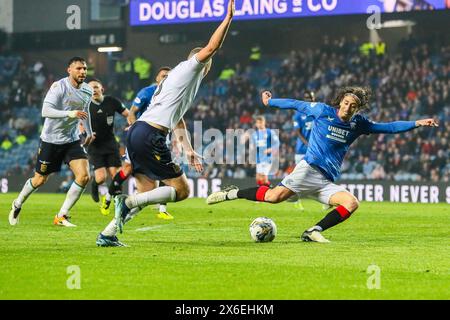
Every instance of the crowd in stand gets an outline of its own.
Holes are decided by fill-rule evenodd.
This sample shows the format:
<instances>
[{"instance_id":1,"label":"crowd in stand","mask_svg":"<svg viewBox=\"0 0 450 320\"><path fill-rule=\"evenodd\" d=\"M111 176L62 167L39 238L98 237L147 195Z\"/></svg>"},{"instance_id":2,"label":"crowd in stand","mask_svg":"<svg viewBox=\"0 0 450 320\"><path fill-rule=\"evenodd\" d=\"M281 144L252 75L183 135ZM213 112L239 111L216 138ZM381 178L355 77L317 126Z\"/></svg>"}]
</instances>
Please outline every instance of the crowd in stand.
<instances>
[{"instance_id":1,"label":"crowd in stand","mask_svg":"<svg viewBox=\"0 0 450 320\"><path fill-rule=\"evenodd\" d=\"M278 129L281 143L279 154L279 169L272 178L281 178L293 171L296 133L293 129L292 111L273 110L262 107L260 100L261 89L270 89L276 97L301 98L305 89L314 90L318 101L329 102L338 88L347 85L371 86L373 93L372 102L366 116L376 121L414 120L425 117L437 117L441 123L440 127L430 130L418 130L398 135L373 135L360 138L350 149L342 168L342 179L387 179L417 181L429 180L434 182L450 180L449 135L446 124L450 121L450 47L408 39L400 43L400 49L394 54L377 50L365 50L357 40L340 39L332 41L325 38L323 46L315 49L303 49L278 57L265 57L259 53L259 61L241 61L225 66L222 73L205 81L192 109L186 115L187 123L192 131L194 121L202 121L203 130L216 127L225 135L226 129L248 129L253 127L254 115L265 114L268 127ZM17 107L30 106L40 110L42 99L47 89L55 79L39 61L26 65L19 56L2 57L0 59L0 118L1 122L0 143L6 139L13 140L20 135L37 139L41 119L17 118L15 111ZM241 178L255 176L255 165L210 164L201 176ZM118 95L128 106L139 88L128 81L117 81L109 85L108 93ZM126 77L130 67L125 61L115 67L123 71L118 78ZM123 139L125 133L118 129L118 135ZM189 171L188 176L197 177L196 173Z\"/></svg>"},{"instance_id":2,"label":"crowd in stand","mask_svg":"<svg viewBox=\"0 0 450 320\"><path fill-rule=\"evenodd\" d=\"M0 149L6 152L16 144L21 145L29 138L35 137L41 120L35 117L35 113L26 112L31 108L34 109L40 108L43 96L51 84L54 80L51 75L47 75L44 67L41 62L36 62L31 65L25 65L20 56L12 55L0 56Z\"/></svg>"},{"instance_id":3,"label":"crowd in stand","mask_svg":"<svg viewBox=\"0 0 450 320\"><path fill-rule=\"evenodd\" d=\"M372 103L366 115L375 121L383 122L402 120L414 120L425 117L437 117L441 123L441 127L430 130L419 130L397 135L373 135L361 138L352 147L342 167L342 179L386 179L416 181L430 180L434 182L450 180L449 142L449 133L446 125L450 119L450 46L420 42L411 38L401 42L399 52L391 55L374 50L363 51L357 41L335 40L332 44L326 38L322 48L292 51L282 62L278 70L267 69L255 79L247 69L237 65L233 77L226 81L221 80L209 83L203 96L190 116L192 120L206 120L209 126L218 128L223 131L227 128L248 128L252 123L252 116L262 113L266 115L268 126L279 131L281 143L280 156L280 168L274 178L282 178L294 168L294 149L296 134L292 128L291 112L263 109L259 100L259 92L264 88L272 90L275 96L301 99L304 89L315 90L318 101L330 102L337 88L348 85L370 86L373 91ZM237 166L229 166L218 167L210 166L208 172L215 176L230 177L254 176L254 166L245 165Z\"/></svg>"}]
</instances>

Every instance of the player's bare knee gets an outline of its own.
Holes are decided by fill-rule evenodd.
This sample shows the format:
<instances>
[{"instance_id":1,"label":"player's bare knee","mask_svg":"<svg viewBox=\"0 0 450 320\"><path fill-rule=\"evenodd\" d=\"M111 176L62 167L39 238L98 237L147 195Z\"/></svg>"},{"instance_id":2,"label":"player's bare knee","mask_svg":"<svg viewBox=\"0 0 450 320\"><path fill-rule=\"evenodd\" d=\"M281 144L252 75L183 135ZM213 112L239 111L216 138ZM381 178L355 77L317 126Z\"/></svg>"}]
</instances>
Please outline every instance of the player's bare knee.
<instances>
[{"instance_id":1,"label":"player's bare knee","mask_svg":"<svg viewBox=\"0 0 450 320\"><path fill-rule=\"evenodd\" d=\"M48 179L48 176L44 176L39 174L35 174L35 176L33 177L31 182L34 188L38 188L39 187L46 183Z\"/></svg>"},{"instance_id":2,"label":"player's bare knee","mask_svg":"<svg viewBox=\"0 0 450 320\"><path fill-rule=\"evenodd\" d=\"M355 197L351 197L346 203L344 206L351 212L353 212L357 210L359 206L359 202L357 198Z\"/></svg>"},{"instance_id":3,"label":"player's bare knee","mask_svg":"<svg viewBox=\"0 0 450 320\"><path fill-rule=\"evenodd\" d=\"M95 182L99 185L103 184L106 180L106 176L97 176L99 177L95 177Z\"/></svg>"},{"instance_id":4,"label":"player's bare knee","mask_svg":"<svg viewBox=\"0 0 450 320\"><path fill-rule=\"evenodd\" d=\"M186 190L186 188L176 188L176 201L181 201L187 198L188 198L190 191L188 186Z\"/></svg>"},{"instance_id":5,"label":"player's bare knee","mask_svg":"<svg viewBox=\"0 0 450 320\"><path fill-rule=\"evenodd\" d=\"M271 189L269 189L266 193L264 199L265 202L272 203L278 203L283 201L282 195L280 193L276 192Z\"/></svg>"},{"instance_id":6,"label":"player's bare knee","mask_svg":"<svg viewBox=\"0 0 450 320\"><path fill-rule=\"evenodd\" d=\"M90 179L90 177L89 173L85 173L87 174L83 174L76 176L75 181L76 179L77 184L81 185L82 186L86 186L88 183Z\"/></svg>"}]
</instances>

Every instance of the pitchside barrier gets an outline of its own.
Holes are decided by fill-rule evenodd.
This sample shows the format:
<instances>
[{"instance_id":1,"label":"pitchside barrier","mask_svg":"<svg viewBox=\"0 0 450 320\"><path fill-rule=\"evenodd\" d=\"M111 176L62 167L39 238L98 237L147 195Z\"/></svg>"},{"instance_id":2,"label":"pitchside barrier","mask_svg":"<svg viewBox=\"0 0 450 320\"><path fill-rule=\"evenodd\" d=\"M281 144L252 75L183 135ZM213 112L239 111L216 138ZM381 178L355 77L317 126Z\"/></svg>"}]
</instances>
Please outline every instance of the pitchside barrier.
<instances>
[{"instance_id":1,"label":"pitchside barrier","mask_svg":"<svg viewBox=\"0 0 450 320\"><path fill-rule=\"evenodd\" d=\"M375 181L366 181L362 180L354 181L346 181L337 182L344 186L361 201L375 202L390 201L388 202L415 203L450 203L450 187L448 183L417 182ZM237 179L221 179L217 178L211 179L197 178L195 179L188 179L191 191L190 197L195 197L206 198L210 192L217 191L223 187L231 184L239 186L240 188L255 187L255 181L253 178ZM15 192L19 192L25 181L30 177L21 175L15 175L0 178L0 193ZM50 178L46 185L40 188L39 191L50 193L65 192L60 188L65 178L55 175ZM134 178L131 178L124 186L124 192L129 193L135 193L135 187ZM273 185L279 184L279 180L272 180ZM90 184L85 192L90 192ZM105 186L102 190L106 190Z\"/></svg>"}]
</instances>

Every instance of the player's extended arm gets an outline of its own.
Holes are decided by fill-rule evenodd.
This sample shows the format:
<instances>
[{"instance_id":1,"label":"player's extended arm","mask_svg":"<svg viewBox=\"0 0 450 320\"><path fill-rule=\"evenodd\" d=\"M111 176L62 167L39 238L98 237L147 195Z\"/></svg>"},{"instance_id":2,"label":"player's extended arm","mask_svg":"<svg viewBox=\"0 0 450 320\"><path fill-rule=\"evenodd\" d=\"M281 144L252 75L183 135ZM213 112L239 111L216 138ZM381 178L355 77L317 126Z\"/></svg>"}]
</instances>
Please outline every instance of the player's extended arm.
<instances>
[{"instance_id":1,"label":"player's extended arm","mask_svg":"<svg viewBox=\"0 0 450 320\"><path fill-rule=\"evenodd\" d=\"M199 172L203 171L203 166L200 160L201 156L196 153L191 144L189 136L184 119L182 118L178 123L173 132L175 136L177 141L181 144L182 148L185 152L188 159L190 165L195 168L196 171Z\"/></svg>"},{"instance_id":2,"label":"player's extended arm","mask_svg":"<svg viewBox=\"0 0 450 320\"><path fill-rule=\"evenodd\" d=\"M184 119L181 119L176 126L173 132L175 136L177 141L181 144L182 148L185 152L188 152L193 151L193 148L190 141L190 136L187 130L186 125Z\"/></svg>"},{"instance_id":3,"label":"player's extended arm","mask_svg":"<svg viewBox=\"0 0 450 320\"><path fill-rule=\"evenodd\" d=\"M208 61L217 51L221 47L223 43L231 23L232 19L234 15L235 7L235 0L229 0L227 12L225 18L213 34L209 41L209 43L196 54L198 62L204 63Z\"/></svg>"},{"instance_id":4,"label":"player's extended arm","mask_svg":"<svg viewBox=\"0 0 450 320\"><path fill-rule=\"evenodd\" d=\"M424 126L437 127L438 125L437 121L433 119L422 119L424 120L410 121L398 121L386 123L377 123L369 122L367 129L369 133L400 133L409 131L419 127Z\"/></svg>"},{"instance_id":5,"label":"player's extended arm","mask_svg":"<svg viewBox=\"0 0 450 320\"><path fill-rule=\"evenodd\" d=\"M264 91L262 94L262 101L264 105L275 108L284 109L296 110L304 114L313 116L314 117L318 117L322 112L322 104L317 103L313 103L299 100L291 99L273 99L270 91Z\"/></svg>"},{"instance_id":6,"label":"player's extended arm","mask_svg":"<svg viewBox=\"0 0 450 320\"><path fill-rule=\"evenodd\" d=\"M73 118L77 118L83 120L85 119L89 116L86 112L78 110L66 111L68 110L61 110L55 109L51 103L45 102L43 104L42 113L42 117L55 119L58 118L67 118L65 117Z\"/></svg>"},{"instance_id":7,"label":"player's extended arm","mask_svg":"<svg viewBox=\"0 0 450 320\"><path fill-rule=\"evenodd\" d=\"M296 110L303 113L308 113L309 109L310 102L308 102L292 99L269 99L268 104L268 106L281 109L289 109Z\"/></svg>"}]
</instances>

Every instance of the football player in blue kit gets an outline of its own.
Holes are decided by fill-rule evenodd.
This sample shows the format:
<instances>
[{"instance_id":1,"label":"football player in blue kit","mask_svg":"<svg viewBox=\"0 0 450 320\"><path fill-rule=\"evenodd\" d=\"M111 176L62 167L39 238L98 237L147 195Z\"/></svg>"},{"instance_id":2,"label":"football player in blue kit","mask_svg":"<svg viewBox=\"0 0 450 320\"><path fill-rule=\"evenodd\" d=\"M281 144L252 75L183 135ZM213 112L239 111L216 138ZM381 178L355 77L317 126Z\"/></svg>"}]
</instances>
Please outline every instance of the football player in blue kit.
<instances>
[{"instance_id":1,"label":"football player in blue kit","mask_svg":"<svg viewBox=\"0 0 450 320\"><path fill-rule=\"evenodd\" d=\"M251 140L256 150L256 182L258 186L264 186L262 185L270 186L269 176L273 174L276 166L273 159L275 155L278 155L279 143L279 139L276 131L266 127L266 121L264 116L260 115L255 118L255 125L256 129L251 136Z\"/></svg>"},{"instance_id":2,"label":"football player in blue kit","mask_svg":"<svg viewBox=\"0 0 450 320\"><path fill-rule=\"evenodd\" d=\"M262 101L264 105L273 108L296 110L308 116L314 117L314 122L305 158L297 164L293 172L284 178L282 182L274 188L269 188L265 186L240 190L233 186L211 194L207 199L207 204L213 204L229 200L242 199L272 203L279 203L296 194L302 197L312 198L324 204L334 207L322 220L303 232L301 236L302 241L330 242L320 233L346 220L359 208L359 200L342 186L335 184L340 175L341 164L350 146L359 136L380 133L392 134L405 132L420 127L438 127L437 121L431 118L414 121L399 121L384 123L374 123L359 113L369 107L370 89L359 87L345 87L340 89L330 106L324 103L302 101L291 99L274 99L269 91L262 92Z\"/></svg>"}]
</instances>

